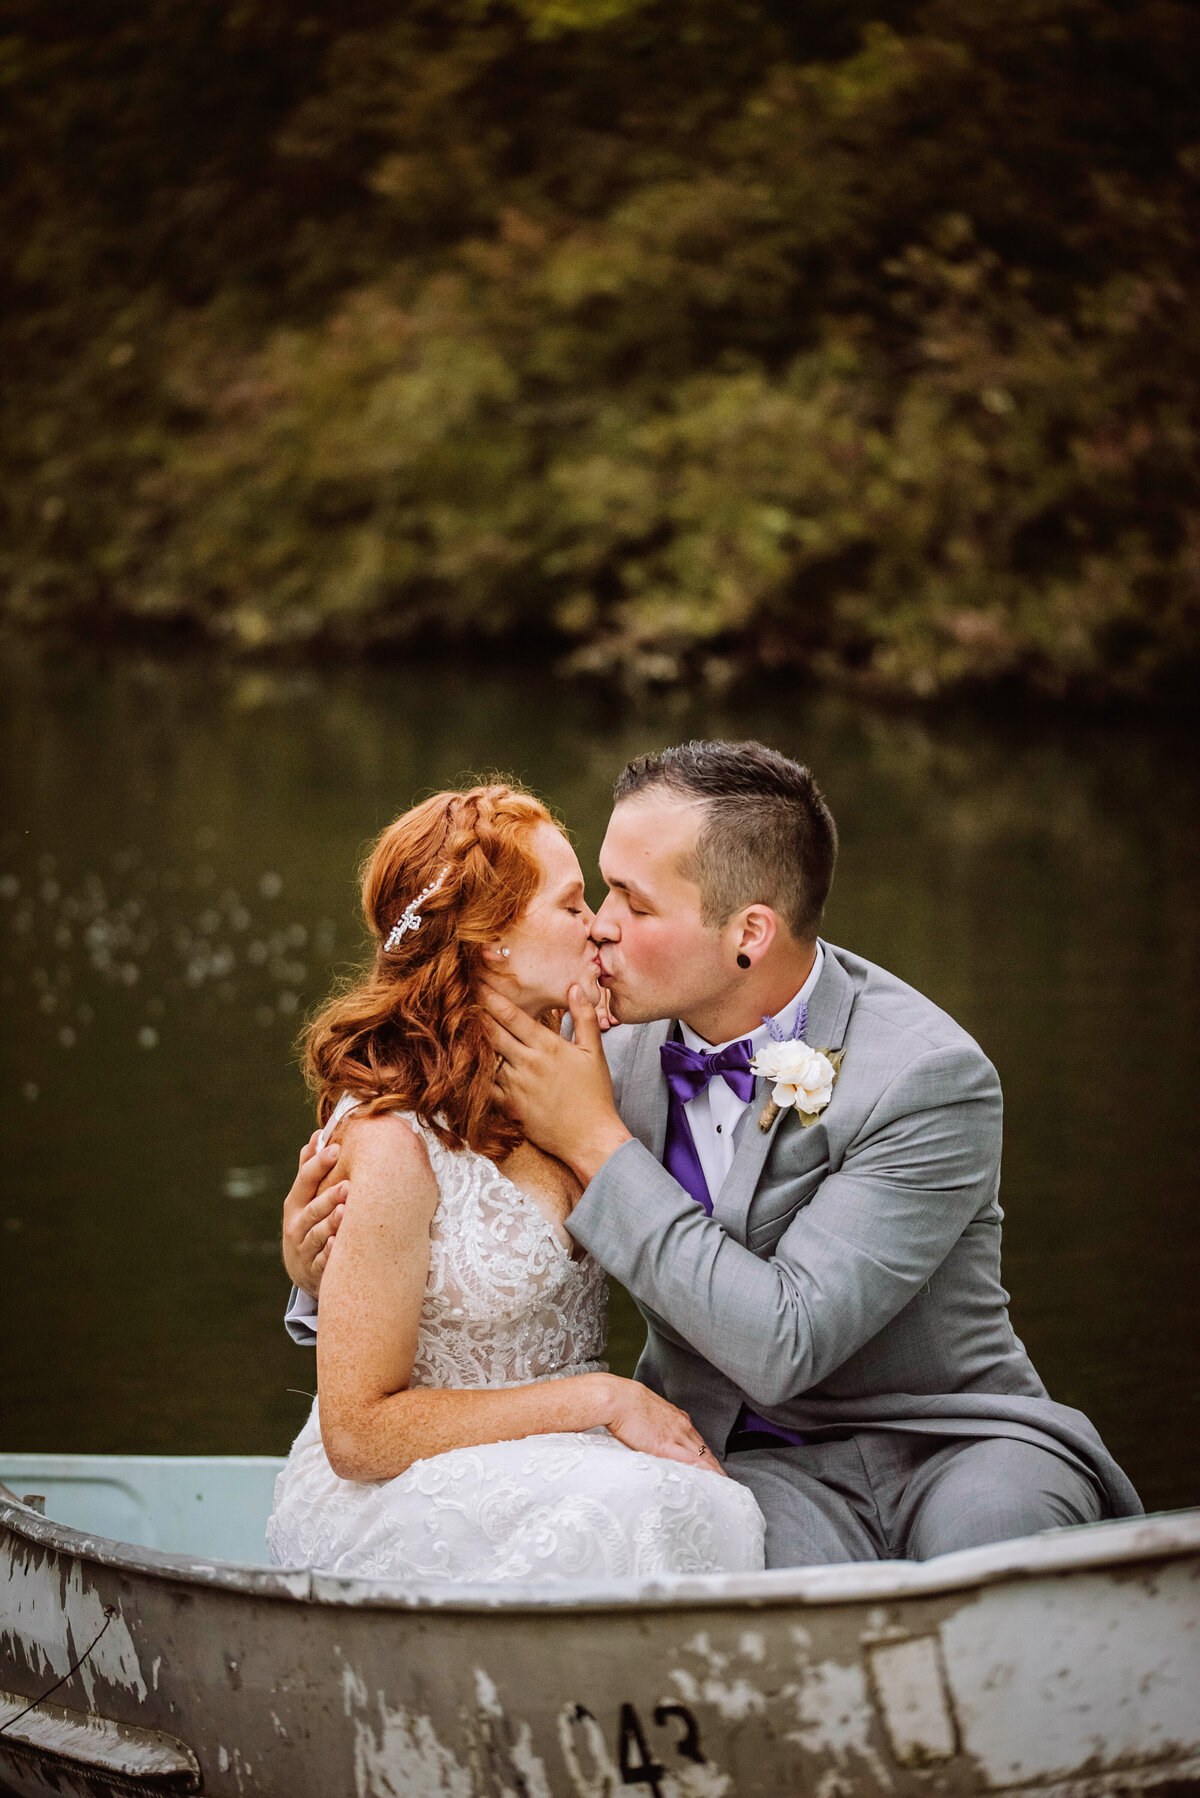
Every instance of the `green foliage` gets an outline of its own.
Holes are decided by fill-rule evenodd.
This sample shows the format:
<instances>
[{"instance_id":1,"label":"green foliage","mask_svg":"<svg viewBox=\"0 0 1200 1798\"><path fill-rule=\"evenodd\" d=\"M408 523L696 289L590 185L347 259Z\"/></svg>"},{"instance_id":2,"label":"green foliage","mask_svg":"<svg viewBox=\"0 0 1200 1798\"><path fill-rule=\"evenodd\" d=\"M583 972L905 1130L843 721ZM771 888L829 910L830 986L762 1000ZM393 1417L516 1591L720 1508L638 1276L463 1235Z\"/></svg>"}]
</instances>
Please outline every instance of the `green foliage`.
<instances>
[{"instance_id":1,"label":"green foliage","mask_svg":"<svg viewBox=\"0 0 1200 1798\"><path fill-rule=\"evenodd\" d=\"M455 0L311 7L303 18L269 0L141 0L100 26L87 6L19 11L0 56L22 171L6 198L10 381L0 442L10 526L3 573L7 615L26 622L185 623L244 647L540 635L564 646L573 667L635 679L726 678L740 667L789 666L918 696L1005 678L1061 694L1149 696L1179 688L1200 654L1200 327L1197 323L1200 18L1183 0L1032 0L829 6L820 0Z\"/></svg>"},{"instance_id":2,"label":"green foliage","mask_svg":"<svg viewBox=\"0 0 1200 1798\"><path fill-rule=\"evenodd\" d=\"M518 10L529 23L534 38L548 38L568 31L596 29L622 19L645 4L648 0L517 0Z\"/></svg>"}]
</instances>

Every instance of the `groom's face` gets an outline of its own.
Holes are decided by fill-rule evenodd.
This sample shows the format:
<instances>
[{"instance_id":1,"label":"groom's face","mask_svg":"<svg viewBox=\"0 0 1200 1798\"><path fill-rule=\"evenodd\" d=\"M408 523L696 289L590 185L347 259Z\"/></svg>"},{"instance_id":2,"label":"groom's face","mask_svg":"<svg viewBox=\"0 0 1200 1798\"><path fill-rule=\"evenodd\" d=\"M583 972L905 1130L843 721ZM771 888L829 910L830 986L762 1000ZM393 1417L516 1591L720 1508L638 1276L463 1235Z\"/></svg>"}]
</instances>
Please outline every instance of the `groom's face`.
<instances>
[{"instance_id":1,"label":"groom's face","mask_svg":"<svg viewBox=\"0 0 1200 1798\"><path fill-rule=\"evenodd\" d=\"M593 922L593 939L599 944L604 984L619 1022L637 1023L665 1017L687 1016L694 1008L710 1006L731 981L721 931L702 923L700 889L681 872L681 866L695 846L704 818L705 807L653 789L615 806L600 854L600 869L609 891Z\"/></svg>"}]
</instances>

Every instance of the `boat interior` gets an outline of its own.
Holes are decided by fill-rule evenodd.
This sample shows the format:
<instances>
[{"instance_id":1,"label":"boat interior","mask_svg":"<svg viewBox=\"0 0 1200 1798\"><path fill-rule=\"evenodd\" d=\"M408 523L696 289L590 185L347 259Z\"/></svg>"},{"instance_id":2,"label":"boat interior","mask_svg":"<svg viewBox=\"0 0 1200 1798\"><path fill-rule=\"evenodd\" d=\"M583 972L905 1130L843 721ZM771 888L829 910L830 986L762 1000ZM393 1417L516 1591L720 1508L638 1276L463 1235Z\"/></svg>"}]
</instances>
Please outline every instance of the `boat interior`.
<instances>
[{"instance_id":1,"label":"boat interior","mask_svg":"<svg viewBox=\"0 0 1200 1798\"><path fill-rule=\"evenodd\" d=\"M42 1500L45 1517L77 1530L152 1549L249 1565L266 1565L265 1528L272 1505L274 1481L284 1461L270 1457L143 1456L35 1454L0 1454L0 1483L22 1501Z\"/></svg>"}]
</instances>

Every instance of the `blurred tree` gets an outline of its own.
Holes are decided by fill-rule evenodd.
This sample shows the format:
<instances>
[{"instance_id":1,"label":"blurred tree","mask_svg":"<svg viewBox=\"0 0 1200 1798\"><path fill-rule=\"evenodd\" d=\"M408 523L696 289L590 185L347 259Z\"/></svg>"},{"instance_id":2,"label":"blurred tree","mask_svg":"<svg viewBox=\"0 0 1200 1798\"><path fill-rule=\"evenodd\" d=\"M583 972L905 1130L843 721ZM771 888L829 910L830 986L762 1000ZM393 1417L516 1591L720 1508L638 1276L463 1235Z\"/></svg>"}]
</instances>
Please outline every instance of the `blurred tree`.
<instances>
[{"instance_id":1,"label":"blurred tree","mask_svg":"<svg viewBox=\"0 0 1200 1798\"><path fill-rule=\"evenodd\" d=\"M187 624L246 647L533 633L569 646L576 667L664 681L780 665L921 695L997 678L1094 698L1184 691L1200 652L1198 221L1200 15L1182 0L1017 0L838 5L818 0L417 0L405 5L140 0L115 13L79 0L48 13L18 0L5 32L8 265L5 608L14 620Z\"/></svg>"}]
</instances>

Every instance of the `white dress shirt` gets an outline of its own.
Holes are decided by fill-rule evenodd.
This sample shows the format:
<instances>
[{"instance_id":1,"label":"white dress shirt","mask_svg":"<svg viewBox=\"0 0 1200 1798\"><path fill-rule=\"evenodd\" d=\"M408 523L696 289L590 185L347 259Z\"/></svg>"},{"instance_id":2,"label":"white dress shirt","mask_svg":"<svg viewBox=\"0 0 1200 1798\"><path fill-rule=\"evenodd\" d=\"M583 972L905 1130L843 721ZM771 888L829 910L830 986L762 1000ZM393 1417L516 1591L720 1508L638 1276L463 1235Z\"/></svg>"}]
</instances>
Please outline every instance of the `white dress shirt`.
<instances>
[{"instance_id":1,"label":"white dress shirt","mask_svg":"<svg viewBox=\"0 0 1200 1798\"><path fill-rule=\"evenodd\" d=\"M711 1199L715 1198L729 1171L752 1105L741 1100L722 1076L714 1076L707 1089L685 1104L684 1108ZM771 1020L785 1037L791 1034L800 1006L808 1001L820 977L824 955L823 946L818 942L813 966L801 989ZM727 1043L711 1045L680 1020L682 1040L691 1049L709 1053L727 1047ZM771 1038L765 1022L747 1035L729 1041L749 1040L753 1054Z\"/></svg>"}]
</instances>

